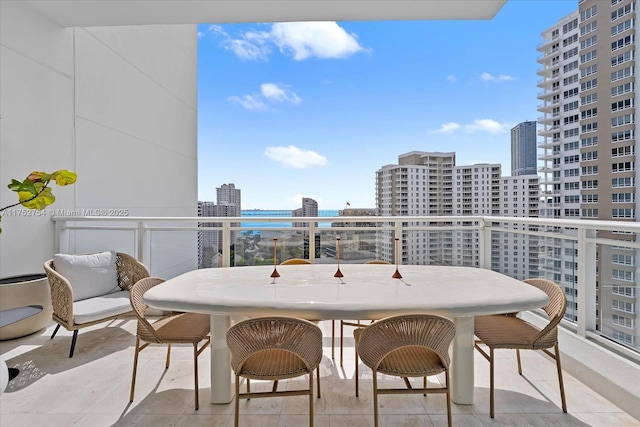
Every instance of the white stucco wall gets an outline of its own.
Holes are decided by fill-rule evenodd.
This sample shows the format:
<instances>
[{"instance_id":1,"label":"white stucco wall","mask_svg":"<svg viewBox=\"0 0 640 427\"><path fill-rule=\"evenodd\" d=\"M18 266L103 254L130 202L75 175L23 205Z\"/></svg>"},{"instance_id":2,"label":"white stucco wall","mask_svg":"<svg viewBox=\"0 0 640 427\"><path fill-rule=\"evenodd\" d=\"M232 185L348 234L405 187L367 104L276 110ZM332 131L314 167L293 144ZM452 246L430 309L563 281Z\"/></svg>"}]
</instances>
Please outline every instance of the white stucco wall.
<instances>
[{"instance_id":1,"label":"white stucco wall","mask_svg":"<svg viewBox=\"0 0 640 427\"><path fill-rule=\"evenodd\" d=\"M78 183L69 187L52 187L58 201L51 208L75 210L103 208L127 208L130 216L197 216L197 27L192 25L61 28L28 6L17 2L0 2L0 207L16 202L16 195L5 187L12 178L23 179L32 169L50 171L63 168L78 172ZM42 263L53 255L53 224L48 213L37 217L21 215L6 211L0 224L3 230L0 236L0 277L42 271ZM186 234L167 236L158 234L153 237L155 244L169 248L168 259L156 259L154 272L172 271L172 265L182 265L181 269L197 267L197 243L194 236ZM129 252L133 249L130 236L121 243L115 233L110 241L79 234L69 241L70 252L82 252L112 248Z\"/></svg>"}]
</instances>

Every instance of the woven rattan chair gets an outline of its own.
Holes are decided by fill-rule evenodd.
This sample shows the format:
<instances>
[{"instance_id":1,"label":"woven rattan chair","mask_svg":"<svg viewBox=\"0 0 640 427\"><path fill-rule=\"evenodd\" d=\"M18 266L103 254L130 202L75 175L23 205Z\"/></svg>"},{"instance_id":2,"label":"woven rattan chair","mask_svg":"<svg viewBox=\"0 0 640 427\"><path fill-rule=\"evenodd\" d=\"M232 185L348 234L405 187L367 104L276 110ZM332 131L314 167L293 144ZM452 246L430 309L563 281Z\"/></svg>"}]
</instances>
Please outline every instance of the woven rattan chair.
<instances>
[{"instance_id":1,"label":"woven rattan chair","mask_svg":"<svg viewBox=\"0 0 640 427\"><path fill-rule=\"evenodd\" d=\"M57 325L51 337L53 339L61 326L70 331L73 331L73 335L70 350L69 357L73 356L78 334L78 330L87 327L114 319L133 312L129 311L115 315L105 316L93 321L80 323L76 323L74 315L74 303L72 287L70 283L66 278L56 271L52 258L44 263L44 269L47 275L50 287L53 312L52 319ZM122 253L117 253L116 261L117 273L117 280L119 288L124 291L130 291L131 287L139 280L149 276L149 271L144 265L129 255Z\"/></svg>"},{"instance_id":2,"label":"woven rattan chair","mask_svg":"<svg viewBox=\"0 0 640 427\"><path fill-rule=\"evenodd\" d=\"M181 313L173 312L160 318L152 323L145 318L145 312L148 307L143 300L143 295L146 291L163 282L161 278L150 277L141 280L134 285L131 291L131 303L138 320L136 342L130 396L130 403L134 400L135 383L139 353L151 344L168 344L165 368L169 368L171 347L172 344L189 344L193 345L194 367L195 401L195 410L199 410L198 381L198 357L210 343L210 316L205 314L187 313Z\"/></svg>"},{"instance_id":3,"label":"woven rattan chair","mask_svg":"<svg viewBox=\"0 0 640 427\"><path fill-rule=\"evenodd\" d=\"M548 304L543 308L549 319L547 325L542 329L517 317L515 313L503 315L475 316L475 334L478 339L475 343L475 347L490 363L490 416L494 419L494 367L495 363L494 350L499 349L516 349L518 372L522 376L520 350L541 350L551 357L556 361L563 412L567 412L559 350L557 326L564 316L566 309L566 298L562 289L554 282L544 279L527 279L525 282L542 290L549 296ZM482 344L489 348L489 353L482 349ZM555 348L553 353L549 351L551 347Z\"/></svg>"},{"instance_id":4,"label":"woven rattan chair","mask_svg":"<svg viewBox=\"0 0 640 427\"><path fill-rule=\"evenodd\" d=\"M350 326L359 328L363 326L362 320L351 321L349 320L340 320L340 366L343 366L343 344L344 330L344 326ZM372 260L364 263L367 264L379 264L388 265L389 263L383 260ZM368 322L372 323L374 319L372 319ZM356 364L357 362L357 355L356 357Z\"/></svg>"},{"instance_id":5,"label":"woven rattan chair","mask_svg":"<svg viewBox=\"0 0 640 427\"><path fill-rule=\"evenodd\" d=\"M282 265L297 265L310 264L312 263L308 260L299 258L292 258L284 261L279 264Z\"/></svg>"},{"instance_id":6,"label":"woven rattan chair","mask_svg":"<svg viewBox=\"0 0 640 427\"><path fill-rule=\"evenodd\" d=\"M455 335L455 326L451 320L435 315L416 315L394 316L379 320L363 328L356 329L354 333L357 351L363 363L373 370L373 383L374 426L378 427L378 394L442 393L446 395L448 426L452 426L451 413L449 377L449 347ZM378 373L404 378L406 388L378 388ZM445 373L445 387L427 388L426 377L435 375ZM423 377L423 387L413 388L408 377ZM358 378L356 373L356 384Z\"/></svg>"},{"instance_id":7,"label":"woven rattan chair","mask_svg":"<svg viewBox=\"0 0 640 427\"><path fill-rule=\"evenodd\" d=\"M310 426L313 426L313 371L317 370L318 390L318 397L320 397L320 384L319 365L322 358L322 332L318 326L306 320L287 317L264 317L245 320L230 327L226 337L231 356L231 364L235 374L235 412L234 425L238 427L239 415L239 399L243 399L282 396L309 395L309 414ZM277 391L278 380L297 377L309 375L308 389ZM250 392L250 379L274 381L272 391L268 392ZM247 393L240 393L240 377L247 379Z\"/></svg>"}]
</instances>

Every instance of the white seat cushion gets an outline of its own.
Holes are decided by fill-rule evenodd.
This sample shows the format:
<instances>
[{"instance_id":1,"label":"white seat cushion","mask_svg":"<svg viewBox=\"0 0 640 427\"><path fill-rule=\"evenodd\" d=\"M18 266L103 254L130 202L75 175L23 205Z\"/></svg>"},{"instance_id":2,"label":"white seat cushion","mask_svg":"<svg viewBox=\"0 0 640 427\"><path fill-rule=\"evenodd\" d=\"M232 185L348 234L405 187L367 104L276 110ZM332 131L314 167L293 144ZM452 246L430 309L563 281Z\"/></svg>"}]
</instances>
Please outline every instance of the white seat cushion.
<instances>
[{"instance_id":1,"label":"white seat cushion","mask_svg":"<svg viewBox=\"0 0 640 427\"><path fill-rule=\"evenodd\" d=\"M81 324L103 319L112 316L123 314L132 311L132 307L130 301L130 292L126 291L121 291L101 296L73 302L74 318L74 324Z\"/></svg>"},{"instance_id":2,"label":"white seat cushion","mask_svg":"<svg viewBox=\"0 0 640 427\"><path fill-rule=\"evenodd\" d=\"M73 300L78 301L119 291L121 290L118 286L116 259L117 255L115 251L108 251L99 253L82 255L54 254L53 263L55 270L67 279L70 283L73 290Z\"/></svg>"}]
</instances>

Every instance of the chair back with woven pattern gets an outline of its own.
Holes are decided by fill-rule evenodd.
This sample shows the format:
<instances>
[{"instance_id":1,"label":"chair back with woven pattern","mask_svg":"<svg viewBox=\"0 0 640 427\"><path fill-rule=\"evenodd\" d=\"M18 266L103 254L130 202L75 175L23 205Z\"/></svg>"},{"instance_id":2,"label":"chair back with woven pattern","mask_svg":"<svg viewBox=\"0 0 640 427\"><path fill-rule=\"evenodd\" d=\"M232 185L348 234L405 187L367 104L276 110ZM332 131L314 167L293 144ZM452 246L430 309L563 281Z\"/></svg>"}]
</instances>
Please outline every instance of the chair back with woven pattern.
<instances>
[{"instance_id":1,"label":"chair back with woven pattern","mask_svg":"<svg viewBox=\"0 0 640 427\"><path fill-rule=\"evenodd\" d=\"M417 314L413 315L402 315L389 317L375 322L365 328L362 332L358 346L358 353L363 362L368 366L377 368L384 358L391 353L399 349L413 346L426 347L434 351L440 359L443 366L447 369L450 364L449 347L455 335L455 326L451 320L437 315Z\"/></svg>"},{"instance_id":2,"label":"chair back with woven pattern","mask_svg":"<svg viewBox=\"0 0 640 427\"><path fill-rule=\"evenodd\" d=\"M137 282L142 279L149 276L150 274L146 266L133 257L125 253L118 252L116 259L118 282L119 287L124 290L130 291L131 287Z\"/></svg>"},{"instance_id":3,"label":"chair back with woven pattern","mask_svg":"<svg viewBox=\"0 0 640 427\"><path fill-rule=\"evenodd\" d=\"M304 363L309 373L317 368L322 358L322 333L319 327L311 322L302 319L287 317L262 317L245 320L234 325L227 331L227 341L231 354L231 366L237 374L242 372L243 364L252 356L262 351L281 350L297 355Z\"/></svg>"},{"instance_id":4,"label":"chair back with woven pattern","mask_svg":"<svg viewBox=\"0 0 640 427\"><path fill-rule=\"evenodd\" d=\"M143 300L143 296L145 292L165 281L164 279L155 277L148 277L142 279L135 283L131 289L130 296L131 305L138 320L137 327L137 334L143 341L159 343L163 341L152 325L145 317L145 312L148 306Z\"/></svg>"},{"instance_id":5,"label":"chair back with woven pattern","mask_svg":"<svg viewBox=\"0 0 640 427\"><path fill-rule=\"evenodd\" d=\"M562 289L556 284L550 280L537 278L535 279L527 279L523 281L545 292L548 296L548 302L543 308L549 319L549 323L540 332L534 341L534 348L548 348L554 346L557 341L557 326L563 318L565 313L567 304L566 297Z\"/></svg>"}]
</instances>

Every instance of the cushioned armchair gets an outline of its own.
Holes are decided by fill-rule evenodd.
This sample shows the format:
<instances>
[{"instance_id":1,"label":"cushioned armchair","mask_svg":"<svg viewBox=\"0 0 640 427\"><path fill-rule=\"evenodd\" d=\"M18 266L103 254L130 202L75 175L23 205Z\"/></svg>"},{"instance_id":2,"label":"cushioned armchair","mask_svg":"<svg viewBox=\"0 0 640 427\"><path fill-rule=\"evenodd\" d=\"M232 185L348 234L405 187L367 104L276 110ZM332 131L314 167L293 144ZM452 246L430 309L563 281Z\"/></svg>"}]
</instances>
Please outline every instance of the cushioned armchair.
<instances>
[{"instance_id":1,"label":"cushioned armchair","mask_svg":"<svg viewBox=\"0 0 640 427\"><path fill-rule=\"evenodd\" d=\"M133 312L128 294L131 288L138 280L149 276L149 271L144 265L129 255L112 251L108 251L94 254L80 255L55 254L54 258L45 262L44 268L49 280L53 310L52 319L58 324L51 337L53 339L61 325L73 333L69 357L73 356L79 329L114 319Z\"/></svg>"}]
</instances>

